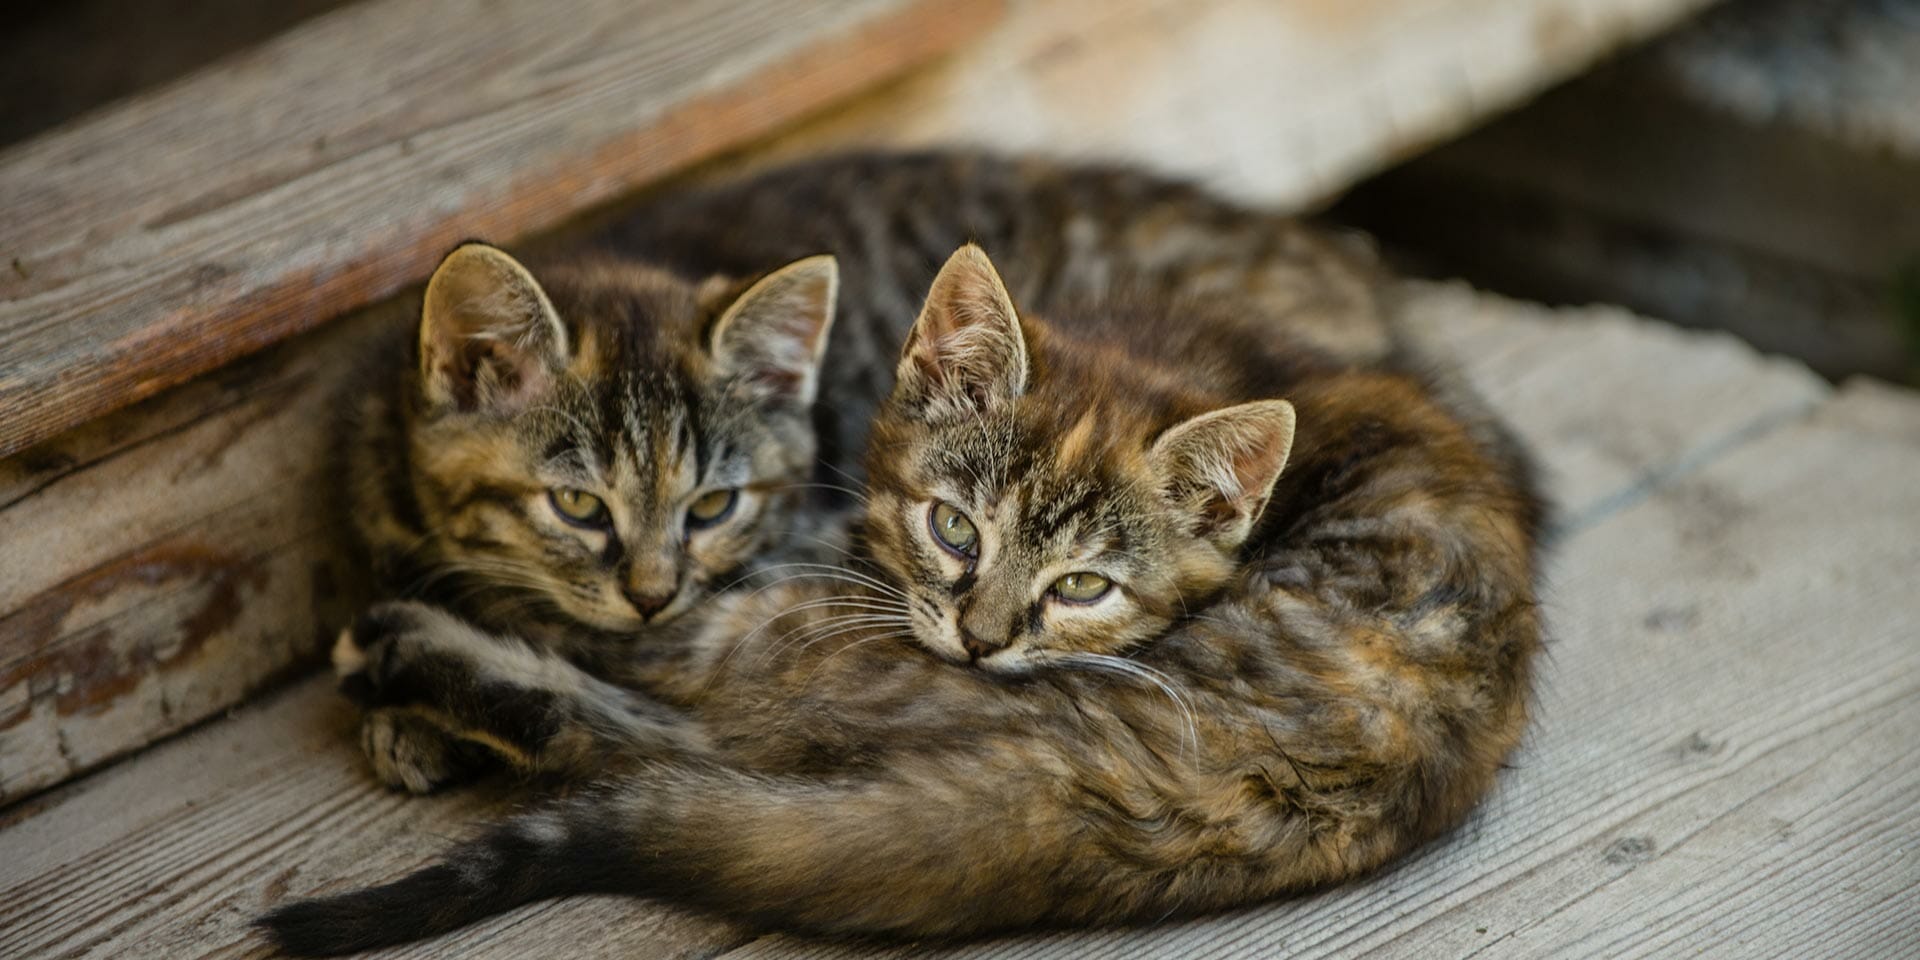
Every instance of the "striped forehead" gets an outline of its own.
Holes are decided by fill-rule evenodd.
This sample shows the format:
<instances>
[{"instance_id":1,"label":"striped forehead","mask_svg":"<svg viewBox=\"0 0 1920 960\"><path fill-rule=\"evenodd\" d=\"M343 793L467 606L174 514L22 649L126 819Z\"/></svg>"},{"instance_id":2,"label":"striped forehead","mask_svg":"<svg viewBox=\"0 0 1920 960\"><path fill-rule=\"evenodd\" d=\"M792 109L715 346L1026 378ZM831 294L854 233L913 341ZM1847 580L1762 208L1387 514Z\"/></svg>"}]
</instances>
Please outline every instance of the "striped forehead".
<instances>
[{"instance_id":1,"label":"striped forehead","mask_svg":"<svg viewBox=\"0 0 1920 960\"><path fill-rule=\"evenodd\" d=\"M1104 539L1111 525L1107 498L1098 481L1091 477L1073 477L1029 484L1021 499L1016 521L1018 534L1029 542L1050 543L1068 540L1085 545Z\"/></svg>"},{"instance_id":2,"label":"striped forehead","mask_svg":"<svg viewBox=\"0 0 1920 960\"><path fill-rule=\"evenodd\" d=\"M653 488L645 491L657 499L668 499L696 483L703 469L706 453L698 394L685 380L668 371L655 369L628 372L622 375L611 406L619 412L617 436L622 449L617 461L627 464L633 473L633 483Z\"/></svg>"},{"instance_id":3,"label":"striped forehead","mask_svg":"<svg viewBox=\"0 0 1920 960\"><path fill-rule=\"evenodd\" d=\"M1098 474L1054 474L1049 458L1035 458L1022 463L1013 461L1003 475L984 463L977 469L963 469L942 478L960 495L962 501L981 511L980 519L993 529L1001 551L1068 550L1081 555L1126 548L1131 539L1126 529L1125 516L1105 479Z\"/></svg>"}]
</instances>

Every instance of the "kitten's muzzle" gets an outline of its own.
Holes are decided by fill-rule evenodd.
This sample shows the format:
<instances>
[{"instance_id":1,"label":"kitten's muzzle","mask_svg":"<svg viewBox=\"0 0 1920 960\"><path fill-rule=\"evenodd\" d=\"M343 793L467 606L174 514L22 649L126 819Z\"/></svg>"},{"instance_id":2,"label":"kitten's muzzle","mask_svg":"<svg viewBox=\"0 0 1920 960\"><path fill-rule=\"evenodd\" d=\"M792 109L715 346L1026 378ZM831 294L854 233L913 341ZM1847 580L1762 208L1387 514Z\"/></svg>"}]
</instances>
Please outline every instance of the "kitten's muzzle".
<instances>
[{"instance_id":1,"label":"kitten's muzzle","mask_svg":"<svg viewBox=\"0 0 1920 960\"><path fill-rule=\"evenodd\" d=\"M973 661L977 661L1005 648L1006 643L995 643L983 639L963 625L958 632L960 643Z\"/></svg>"},{"instance_id":2,"label":"kitten's muzzle","mask_svg":"<svg viewBox=\"0 0 1920 960\"><path fill-rule=\"evenodd\" d=\"M671 605L678 593L678 585L663 592L649 592L629 586L622 589L623 595L639 614L643 620L650 620Z\"/></svg>"}]
</instances>

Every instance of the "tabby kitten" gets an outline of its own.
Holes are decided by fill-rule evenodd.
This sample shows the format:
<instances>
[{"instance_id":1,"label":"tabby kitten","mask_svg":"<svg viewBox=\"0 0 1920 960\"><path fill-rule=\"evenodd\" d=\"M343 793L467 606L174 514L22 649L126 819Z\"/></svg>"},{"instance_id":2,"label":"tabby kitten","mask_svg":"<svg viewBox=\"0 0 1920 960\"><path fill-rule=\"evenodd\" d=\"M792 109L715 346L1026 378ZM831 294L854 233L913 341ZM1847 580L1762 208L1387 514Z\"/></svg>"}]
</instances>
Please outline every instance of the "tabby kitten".
<instances>
[{"instance_id":1,"label":"tabby kitten","mask_svg":"<svg viewBox=\"0 0 1920 960\"><path fill-rule=\"evenodd\" d=\"M428 283L422 309L415 375L363 400L361 440L350 463L361 535L388 577L415 571L466 574L491 586L520 587L569 621L610 631L629 631L671 619L691 607L709 583L735 570L766 541L765 517L780 513L785 489L809 476L814 461L810 418L839 275L832 257L817 256L786 265L741 291L720 280L703 287L635 263L574 257L543 269L541 281L501 250L469 242L448 255Z\"/></svg>"},{"instance_id":2,"label":"tabby kitten","mask_svg":"<svg viewBox=\"0 0 1920 960\"><path fill-rule=\"evenodd\" d=\"M1204 604L1240 564L1238 554L1287 459L1294 433L1294 409L1275 394L1290 363L1273 354L1273 341L1227 316L1201 327L1156 325L1146 311L1121 305L1070 311L1057 323L1023 325L994 267L976 246L957 252L937 277L905 348L894 391L874 426L866 526L873 563L903 592L915 640L944 658L1004 674L1024 674L1066 658L1126 652Z\"/></svg>"},{"instance_id":3,"label":"tabby kitten","mask_svg":"<svg viewBox=\"0 0 1920 960\"><path fill-rule=\"evenodd\" d=\"M350 515L388 593L436 601L478 624L513 632L579 656L632 657L635 631L672 620L696 604L711 586L737 579L793 521L795 490L809 477L815 460L810 415L839 279L833 258L819 255L782 266L750 285L714 277L701 284L636 263L576 255L542 267L540 280L501 250L471 242L448 254L425 288L413 370L358 392L354 442L347 449ZM363 721L362 741L379 778L391 785L424 792L484 757L446 739L420 711L373 711Z\"/></svg>"},{"instance_id":4,"label":"tabby kitten","mask_svg":"<svg viewBox=\"0 0 1920 960\"><path fill-rule=\"evenodd\" d=\"M721 598L667 696L684 714L607 691L547 652L473 630L421 606L385 607L351 636L367 697L389 705L428 703L539 766L542 750L599 749L613 773L588 790L535 808L452 850L447 860L380 887L282 906L261 921L283 948L302 955L344 952L438 933L535 898L590 891L629 892L688 901L761 926L840 934L949 938L1038 925L1141 921L1238 905L1362 874L1458 821L1484 791L1525 727L1529 667L1540 633L1532 586L1540 510L1525 469L1492 428L1442 404L1422 379L1390 368L1357 370L1218 304L1112 301L1021 316L985 257L965 249L938 275L897 367L897 385L873 426L867 524L874 575L848 571L840 593L812 580ZM480 704L474 677L497 695Z\"/></svg>"}]
</instances>

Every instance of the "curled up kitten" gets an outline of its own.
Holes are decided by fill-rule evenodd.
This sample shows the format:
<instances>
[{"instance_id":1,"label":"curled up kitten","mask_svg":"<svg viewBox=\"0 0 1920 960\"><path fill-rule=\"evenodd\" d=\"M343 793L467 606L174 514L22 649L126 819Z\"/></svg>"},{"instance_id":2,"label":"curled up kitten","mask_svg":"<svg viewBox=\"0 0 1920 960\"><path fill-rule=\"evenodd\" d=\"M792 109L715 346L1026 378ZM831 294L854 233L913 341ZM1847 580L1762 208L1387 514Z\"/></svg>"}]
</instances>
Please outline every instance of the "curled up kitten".
<instances>
[{"instance_id":1,"label":"curled up kitten","mask_svg":"<svg viewBox=\"0 0 1920 960\"><path fill-rule=\"evenodd\" d=\"M987 258L967 248L940 271L898 362L897 385L872 425L862 566L725 596L690 631L692 655L653 698L603 683L553 654L413 604L382 607L348 638L360 695L393 708L427 705L534 770L579 750L603 757L604 777L456 845L443 861L379 887L280 906L261 922L283 949L312 956L434 935L538 897L616 891L689 902L759 926L833 934L957 938L1026 927L1145 921L1245 904L1364 873L1456 823L1484 792L1525 726L1531 658L1541 639L1533 586L1541 509L1523 463L1409 372L1344 364L1245 317L1214 307L1131 300L1020 314Z\"/></svg>"},{"instance_id":2,"label":"curled up kitten","mask_svg":"<svg viewBox=\"0 0 1920 960\"><path fill-rule=\"evenodd\" d=\"M541 267L541 281L505 252L470 242L451 252L424 291L413 370L372 383L353 398L354 428L347 450L349 517L386 591L443 607L478 626L506 632L586 664L601 658L637 668L662 648L633 642L639 631L672 622L714 589L738 580L813 515L798 508L815 462L811 411L840 276L832 256L802 258L746 284L715 276L699 283L631 261L575 255ZM445 737L430 710L375 708L362 719L362 743L377 776L390 785L423 793L486 759L489 751Z\"/></svg>"}]
</instances>

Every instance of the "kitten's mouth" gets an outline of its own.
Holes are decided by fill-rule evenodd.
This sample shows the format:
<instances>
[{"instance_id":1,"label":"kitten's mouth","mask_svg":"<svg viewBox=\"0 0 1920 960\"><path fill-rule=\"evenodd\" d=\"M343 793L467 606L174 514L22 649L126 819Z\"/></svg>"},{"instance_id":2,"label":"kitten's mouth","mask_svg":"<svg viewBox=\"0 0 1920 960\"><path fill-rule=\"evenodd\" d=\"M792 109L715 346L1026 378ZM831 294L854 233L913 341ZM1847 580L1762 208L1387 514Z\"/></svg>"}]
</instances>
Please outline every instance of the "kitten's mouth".
<instances>
[{"instance_id":1,"label":"kitten's mouth","mask_svg":"<svg viewBox=\"0 0 1920 960\"><path fill-rule=\"evenodd\" d=\"M663 623L678 615L678 611L664 610L651 621L643 618L635 611L628 609L580 606L562 602L555 604L565 616L589 629L618 633L626 633L643 629L650 624Z\"/></svg>"},{"instance_id":2,"label":"kitten's mouth","mask_svg":"<svg viewBox=\"0 0 1920 960\"><path fill-rule=\"evenodd\" d=\"M998 679L1015 679L1031 676L1035 665L1030 658L1004 650L997 650L982 656L970 656L955 662L961 665Z\"/></svg>"}]
</instances>

